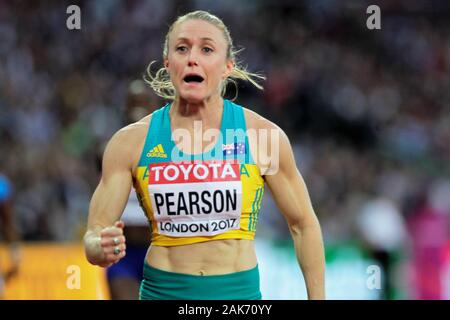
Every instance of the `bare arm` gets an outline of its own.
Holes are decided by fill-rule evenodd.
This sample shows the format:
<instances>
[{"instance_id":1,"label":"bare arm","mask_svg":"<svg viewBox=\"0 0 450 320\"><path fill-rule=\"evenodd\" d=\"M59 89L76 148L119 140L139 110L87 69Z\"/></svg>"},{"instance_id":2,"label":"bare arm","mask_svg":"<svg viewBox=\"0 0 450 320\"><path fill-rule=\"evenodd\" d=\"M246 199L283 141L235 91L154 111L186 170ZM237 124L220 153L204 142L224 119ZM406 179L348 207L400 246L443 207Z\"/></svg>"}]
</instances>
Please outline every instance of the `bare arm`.
<instances>
[{"instance_id":1,"label":"bare arm","mask_svg":"<svg viewBox=\"0 0 450 320\"><path fill-rule=\"evenodd\" d=\"M132 153L130 139L130 130L122 129L113 136L106 147L103 157L102 166L102 176L100 182L95 191L90 203L87 231L84 237L84 242L86 257L90 263L103 267L107 267L117 262L125 256L125 239L123 235L123 222L118 221L120 218L126 205L130 193L132 182ZM114 254L114 248L117 247L121 250L120 254ZM114 243L115 238L119 240L119 243Z\"/></svg>"},{"instance_id":2,"label":"bare arm","mask_svg":"<svg viewBox=\"0 0 450 320\"><path fill-rule=\"evenodd\" d=\"M268 125L269 129L277 128L279 135L279 169L274 174L265 176L269 188L277 205L287 221L294 243L297 258L301 269L305 279L308 296L309 299L325 299L325 266L324 249L320 226L312 206L305 182L296 166L293 153L288 138L282 130L272 124Z\"/></svg>"}]
</instances>

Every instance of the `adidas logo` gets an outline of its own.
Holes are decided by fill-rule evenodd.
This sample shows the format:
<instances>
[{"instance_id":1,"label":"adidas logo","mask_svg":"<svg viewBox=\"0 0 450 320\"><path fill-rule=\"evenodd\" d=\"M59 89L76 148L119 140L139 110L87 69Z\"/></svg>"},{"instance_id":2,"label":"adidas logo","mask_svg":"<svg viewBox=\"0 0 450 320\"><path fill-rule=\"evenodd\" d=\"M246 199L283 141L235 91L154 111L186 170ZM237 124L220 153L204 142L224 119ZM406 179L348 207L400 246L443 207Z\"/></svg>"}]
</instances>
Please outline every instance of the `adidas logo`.
<instances>
[{"instance_id":1,"label":"adidas logo","mask_svg":"<svg viewBox=\"0 0 450 320\"><path fill-rule=\"evenodd\" d=\"M165 158L167 158L167 155L164 150L162 146L162 144L159 144L153 148L147 153L147 157Z\"/></svg>"}]
</instances>

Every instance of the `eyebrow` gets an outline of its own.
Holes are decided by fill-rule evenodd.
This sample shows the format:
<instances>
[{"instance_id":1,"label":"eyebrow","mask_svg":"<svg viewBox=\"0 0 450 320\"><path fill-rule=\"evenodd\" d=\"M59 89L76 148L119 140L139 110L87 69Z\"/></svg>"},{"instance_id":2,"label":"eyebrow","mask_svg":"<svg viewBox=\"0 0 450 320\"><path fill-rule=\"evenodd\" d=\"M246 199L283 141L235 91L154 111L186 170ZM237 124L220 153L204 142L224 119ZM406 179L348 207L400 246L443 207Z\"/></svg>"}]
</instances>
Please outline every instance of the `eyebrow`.
<instances>
[{"instance_id":1,"label":"eyebrow","mask_svg":"<svg viewBox=\"0 0 450 320\"><path fill-rule=\"evenodd\" d=\"M214 39L207 37L202 37L201 40L209 41L214 42L215 42ZM181 37L177 38L177 41L189 41L189 39L184 37Z\"/></svg>"}]
</instances>

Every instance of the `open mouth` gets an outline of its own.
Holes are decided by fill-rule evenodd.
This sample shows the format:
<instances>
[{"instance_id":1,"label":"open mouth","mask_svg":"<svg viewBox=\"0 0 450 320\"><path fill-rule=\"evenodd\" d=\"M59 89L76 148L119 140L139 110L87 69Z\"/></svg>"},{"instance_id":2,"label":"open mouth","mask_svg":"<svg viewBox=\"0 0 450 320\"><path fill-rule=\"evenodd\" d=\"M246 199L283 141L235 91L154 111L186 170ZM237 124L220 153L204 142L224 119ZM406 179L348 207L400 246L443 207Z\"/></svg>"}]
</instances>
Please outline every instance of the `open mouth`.
<instances>
[{"instance_id":1,"label":"open mouth","mask_svg":"<svg viewBox=\"0 0 450 320\"><path fill-rule=\"evenodd\" d=\"M198 75L188 75L183 78L184 82L189 83L199 83L203 82L204 78Z\"/></svg>"}]
</instances>

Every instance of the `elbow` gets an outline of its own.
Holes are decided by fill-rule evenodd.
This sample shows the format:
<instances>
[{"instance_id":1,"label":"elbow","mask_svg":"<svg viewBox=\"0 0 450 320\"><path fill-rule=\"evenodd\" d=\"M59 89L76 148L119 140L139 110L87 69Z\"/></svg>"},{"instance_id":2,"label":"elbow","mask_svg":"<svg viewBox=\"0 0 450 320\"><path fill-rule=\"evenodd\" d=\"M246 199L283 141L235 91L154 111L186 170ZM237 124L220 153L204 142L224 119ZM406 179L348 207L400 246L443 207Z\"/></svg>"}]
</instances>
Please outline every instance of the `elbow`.
<instances>
[{"instance_id":1,"label":"elbow","mask_svg":"<svg viewBox=\"0 0 450 320\"><path fill-rule=\"evenodd\" d=\"M293 220L289 221L288 220L288 225L290 232L292 236L297 236L301 235L304 225L300 220Z\"/></svg>"},{"instance_id":2,"label":"elbow","mask_svg":"<svg viewBox=\"0 0 450 320\"><path fill-rule=\"evenodd\" d=\"M293 236L300 235L307 229L316 228L320 229L320 226L318 220L315 215L310 215L306 214L308 215L302 215L298 216L294 219L289 219L288 222L289 229L291 233Z\"/></svg>"}]
</instances>

